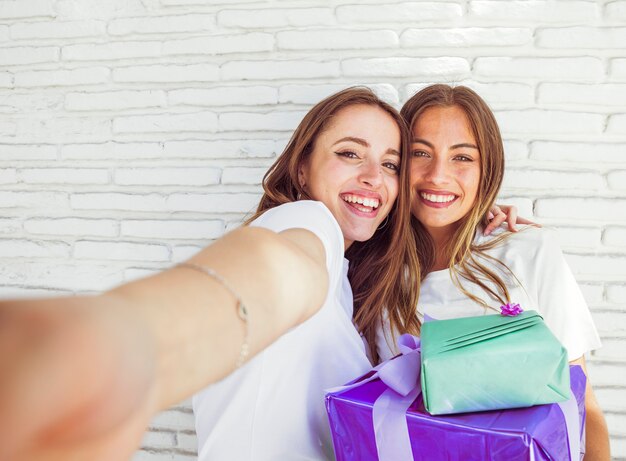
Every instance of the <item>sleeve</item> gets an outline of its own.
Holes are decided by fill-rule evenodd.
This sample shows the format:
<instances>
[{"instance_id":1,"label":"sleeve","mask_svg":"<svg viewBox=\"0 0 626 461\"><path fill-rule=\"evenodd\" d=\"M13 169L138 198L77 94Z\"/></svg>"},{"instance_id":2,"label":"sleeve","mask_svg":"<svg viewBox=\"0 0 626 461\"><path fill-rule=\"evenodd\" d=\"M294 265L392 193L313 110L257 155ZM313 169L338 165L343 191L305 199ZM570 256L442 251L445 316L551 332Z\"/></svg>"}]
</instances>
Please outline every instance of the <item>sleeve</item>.
<instances>
[{"instance_id":1,"label":"sleeve","mask_svg":"<svg viewBox=\"0 0 626 461\"><path fill-rule=\"evenodd\" d=\"M555 231L544 229L538 230L541 235L537 257L533 266L536 270L534 276L537 288L537 305L547 325L555 335L568 350L568 356L570 361L580 358L585 353L600 347L601 343L587 304L571 270L567 264L556 238Z\"/></svg>"},{"instance_id":2,"label":"sleeve","mask_svg":"<svg viewBox=\"0 0 626 461\"><path fill-rule=\"evenodd\" d=\"M329 275L330 286L335 286L339 282L342 271L344 254L344 244L343 235L337 221L328 209L322 202L305 200L287 203L268 210L249 225L266 228L275 232L279 232L289 229L305 229L315 234L321 241L325 250L327 271Z\"/></svg>"}]
</instances>

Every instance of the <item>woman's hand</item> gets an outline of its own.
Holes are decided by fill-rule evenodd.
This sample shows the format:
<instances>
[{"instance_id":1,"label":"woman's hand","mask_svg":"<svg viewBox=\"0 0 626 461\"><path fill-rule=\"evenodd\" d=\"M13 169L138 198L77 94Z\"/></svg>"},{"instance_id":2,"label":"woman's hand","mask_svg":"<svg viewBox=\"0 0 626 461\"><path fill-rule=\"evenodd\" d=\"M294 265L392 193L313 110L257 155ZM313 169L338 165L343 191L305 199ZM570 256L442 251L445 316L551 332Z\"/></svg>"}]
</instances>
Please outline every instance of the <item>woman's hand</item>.
<instances>
[{"instance_id":1,"label":"woman's hand","mask_svg":"<svg viewBox=\"0 0 626 461\"><path fill-rule=\"evenodd\" d=\"M507 222L509 231L513 232L517 232L516 224L528 224L540 227L538 224L522 217L518 217L518 211L516 206L512 205L499 205L495 204L491 209L486 217L486 225L483 232L484 235L489 235L498 227L505 222Z\"/></svg>"},{"instance_id":2,"label":"woman's hand","mask_svg":"<svg viewBox=\"0 0 626 461\"><path fill-rule=\"evenodd\" d=\"M0 428L0 458L16 461L105 461L130 459L135 452L151 418L155 414L153 377L154 367L150 343L133 327L133 319L113 307L103 305L104 297L78 297L43 301L12 301L0 303Z\"/></svg>"}]
</instances>

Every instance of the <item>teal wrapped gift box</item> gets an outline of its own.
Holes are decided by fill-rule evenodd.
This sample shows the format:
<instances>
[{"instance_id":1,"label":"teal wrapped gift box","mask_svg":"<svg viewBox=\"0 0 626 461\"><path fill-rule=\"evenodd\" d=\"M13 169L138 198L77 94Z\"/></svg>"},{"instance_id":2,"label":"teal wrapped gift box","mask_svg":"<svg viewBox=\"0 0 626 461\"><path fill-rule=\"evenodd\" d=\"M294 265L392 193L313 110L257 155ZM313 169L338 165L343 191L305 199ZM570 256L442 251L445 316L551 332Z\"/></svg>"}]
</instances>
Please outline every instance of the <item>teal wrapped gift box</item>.
<instances>
[{"instance_id":1,"label":"teal wrapped gift box","mask_svg":"<svg viewBox=\"0 0 626 461\"><path fill-rule=\"evenodd\" d=\"M421 334L422 357L421 372L421 381L424 403L428 412L437 415L525 407L534 405L561 402L568 399L570 387L567 352L544 323L542 318L536 311L528 311L516 316L488 315L427 322L422 325Z\"/></svg>"}]
</instances>

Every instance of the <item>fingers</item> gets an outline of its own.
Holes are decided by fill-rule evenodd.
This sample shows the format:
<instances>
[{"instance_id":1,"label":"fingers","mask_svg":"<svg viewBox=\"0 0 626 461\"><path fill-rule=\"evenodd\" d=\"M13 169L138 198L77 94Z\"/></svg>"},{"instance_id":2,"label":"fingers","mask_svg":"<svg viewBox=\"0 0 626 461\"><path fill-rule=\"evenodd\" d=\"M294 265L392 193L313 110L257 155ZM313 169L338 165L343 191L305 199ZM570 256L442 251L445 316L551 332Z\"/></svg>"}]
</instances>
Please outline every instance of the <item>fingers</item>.
<instances>
[{"instance_id":1,"label":"fingers","mask_svg":"<svg viewBox=\"0 0 626 461\"><path fill-rule=\"evenodd\" d=\"M538 224L525 218L518 216L518 210L516 206L512 205L495 205L488 213L486 218L487 224L484 230L484 235L488 235L499 226L505 222L507 222L508 230L512 232L518 232L518 225L533 225L538 227L542 227Z\"/></svg>"},{"instance_id":2,"label":"fingers","mask_svg":"<svg viewBox=\"0 0 626 461\"><path fill-rule=\"evenodd\" d=\"M517 211L517 207L513 206L511 206L509 210L508 215L506 219L508 226L509 231L513 232L517 232L518 228L517 230L516 224L518 223Z\"/></svg>"},{"instance_id":3,"label":"fingers","mask_svg":"<svg viewBox=\"0 0 626 461\"><path fill-rule=\"evenodd\" d=\"M532 225L538 227L542 227L541 225L535 222L522 217L517 217L517 224L530 225Z\"/></svg>"},{"instance_id":4,"label":"fingers","mask_svg":"<svg viewBox=\"0 0 626 461\"><path fill-rule=\"evenodd\" d=\"M83 402L85 389L75 377L81 373L80 364L73 360L75 353L84 350L72 340L72 332L59 326L59 318L55 312L43 309L30 310L26 305L13 315L12 326L20 333L20 337L15 339L10 346L13 350L11 356L4 356L0 373L0 388L3 394L0 399L1 419L8 418L11 429L10 434L0 434L2 450L10 451L20 449L35 441L40 434L53 423L63 418Z\"/></svg>"},{"instance_id":5,"label":"fingers","mask_svg":"<svg viewBox=\"0 0 626 461\"><path fill-rule=\"evenodd\" d=\"M484 230L483 233L485 236L489 235L497 228L507 219L507 215L496 205L491 209L487 217L488 219L490 214L492 217L489 221Z\"/></svg>"},{"instance_id":6,"label":"fingers","mask_svg":"<svg viewBox=\"0 0 626 461\"><path fill-rule=\"evenodd\" d=\"M17 452L29 452L44 443L84 440L113 427L127 415L139 400L138 385L128 385L124 377L133 376L132 369L124 368L117 374L119 357L132 359L137 348L131 348L123 354L116 350L116 343L102 341L101 327L105 324L92 321L87 308L67 309L67 305L76 299L61 300L60 305L49 307L20 305L18 309L1 309L5 314L0 330L10 327L15 333L10 341L0 341L0 427L11 427L10 431L0 431L0 459L17 459ZM123 338L118 336L117 342L124 343ZM140 369L142 364L135 364L134 369Z\"/></svg>"},{"instance_id":7,"label":"fingers","mask_svg":"<svg viewBox=\"0 0 626 461\"><path fill-rule=\"evenodd\" d=\"M151 415L145 408L140 411L135 412L119 424L100 434L93 434L89 436L68 441L58 440L54 437L41 438L37 444L32 444L26 447L21 452L13 454L11 458L1 458L16 461L106 461L116 460L123 461L131 460L138 449Z\"/></svg>"}]
</instances>

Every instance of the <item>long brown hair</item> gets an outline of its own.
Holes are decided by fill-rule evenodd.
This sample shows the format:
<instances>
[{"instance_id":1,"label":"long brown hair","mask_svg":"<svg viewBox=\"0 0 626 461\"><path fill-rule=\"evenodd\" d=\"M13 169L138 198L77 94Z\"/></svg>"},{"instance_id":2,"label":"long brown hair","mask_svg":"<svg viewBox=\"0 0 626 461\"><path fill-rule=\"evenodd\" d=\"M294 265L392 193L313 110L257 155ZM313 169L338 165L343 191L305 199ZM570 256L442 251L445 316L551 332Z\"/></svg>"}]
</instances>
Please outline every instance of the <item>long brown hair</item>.
<instances>
[{"instance_id":1,"label":"long brown hair","mask_svg":"<svg viewBox=\"0 0 626 461\"><path fill-rule=\"evenodd\" d=\"M412 222L423 278L432 270L435 259L435 251L443 251L447 259L451 277L456 286L469 298L486 307L491 307L488 302L477 297L464 288L460 279L464 279L481 287L494 300L502 304L509 302L509 292L505 281L515 277L504 263L488 255L485 251L494 247L510 234L505 233L483 244L474 244L474 238L485 216L494 204L502 182L505 164L503 143L497 122L492 112L484 100L472 90L463 86L452 87L444 84L427 86L409 99L404 105L401 111L403 118L412 129L419 118L428 108L456 106L463 110L468 119L481 156L479 185L475 202L468 214L462 218L457 229L443 248L437 249L426 228L413 216ZM485 261L493 262L498 270L494 270L486 265ZM483 282L487 280L491 281L496 288L490 287Z\"/></svg>"},{"instance_id":2,"label":"long brown hair","mask_svg":"<svg viewBox=\"0 0 626 461\"><path fill-rule=\"evenodd\" d=\"M340 110L353 105L365 105L378 107L390 115L397 124L401 133L401 154L398 197L388 216L388 222L379 228L368 241L352 243L345 256L350 260L349 274L354 298L354 321L359 331L366 338L373 361L378 362L375 339L377 327L381 325L385 308L389 307L389 321L393 328L418 334L419 323L414 314L419 290L419 266L410 223L410 194L409 185L408 130L402 118L394 108L383 101L368 88L356 87L338 92L315 105L305 116L296 129L285 149L263 178L264 193L255 214L247 222L252 221L269 209L288 202L310 198L298 180L298 169L313 151L316 139L329 125Z\"/></svg>"}]
</instances>

